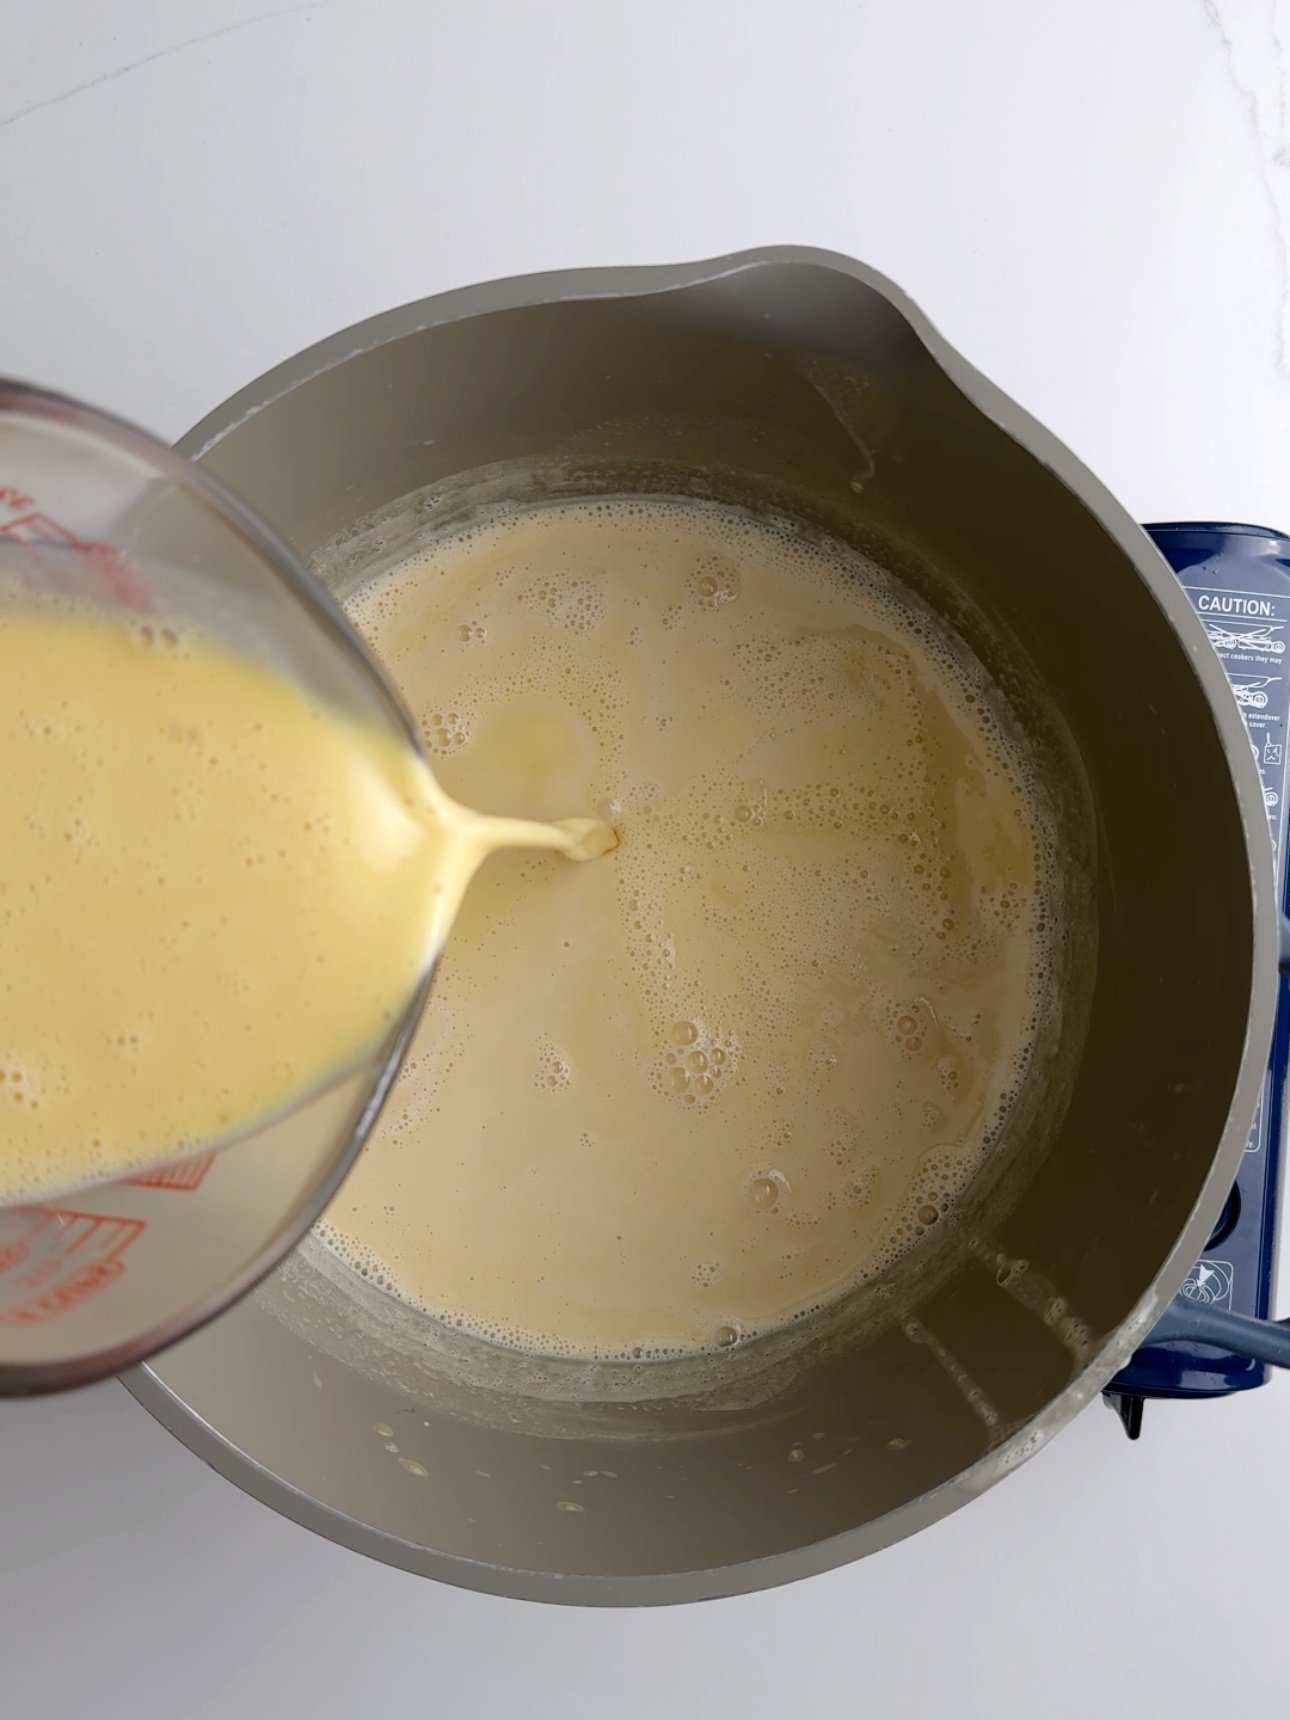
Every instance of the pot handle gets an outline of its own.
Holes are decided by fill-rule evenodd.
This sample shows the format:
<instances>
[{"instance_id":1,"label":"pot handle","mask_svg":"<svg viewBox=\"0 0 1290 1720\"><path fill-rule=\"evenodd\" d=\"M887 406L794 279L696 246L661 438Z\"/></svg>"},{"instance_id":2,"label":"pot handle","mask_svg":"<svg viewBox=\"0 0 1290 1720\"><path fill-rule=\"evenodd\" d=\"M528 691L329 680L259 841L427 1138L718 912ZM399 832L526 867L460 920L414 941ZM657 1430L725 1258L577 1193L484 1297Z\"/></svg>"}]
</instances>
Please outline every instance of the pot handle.
<instances>
[{"instance_id":1,"label":"pot handle","mask_svg":"<svg viewBox=\"0 0 1290 1720\"><path fill-rule=\"evenodd\" d=\"M1160 1317L1151 1333L1151 1342L1186 1341L1211 1345L1226 1352L1277 1367L1290 1368L1290 1321L1265 1320L1202 1304L1181 1296L1174 1299Z\"/></svg>"}]
</instances>

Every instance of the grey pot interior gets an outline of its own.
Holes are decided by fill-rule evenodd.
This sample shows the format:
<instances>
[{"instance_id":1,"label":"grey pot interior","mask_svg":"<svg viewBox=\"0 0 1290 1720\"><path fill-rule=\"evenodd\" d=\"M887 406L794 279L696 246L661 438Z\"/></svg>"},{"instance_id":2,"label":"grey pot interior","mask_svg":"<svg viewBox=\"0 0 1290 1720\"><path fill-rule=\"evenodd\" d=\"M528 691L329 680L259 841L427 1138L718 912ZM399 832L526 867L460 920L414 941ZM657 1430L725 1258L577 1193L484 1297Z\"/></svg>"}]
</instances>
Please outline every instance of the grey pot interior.
<instances>
[{"instance_id":1,"label":"grey pot interior","mask_svg":"<svg viewBox=\"0 0 1290 1720\"><path fill-rule=\"evenodd\" d=\"M188 1443L258 1496L332 1537L396 1564L480 1588L543 1598L619 1602L684 1599L762 1586L864 1554L914 1530L996 1479L1071 1415L1120 1363L1199 1253L1242 1151L1270 1035L1274 979L1271 867L1260 789L1222 674L1169 571L1142 533L1065 450L967 366L881 276L825 253L773 250L686 269L613 271L499 283L404 308L334 338L264 378L200 425L185 442L343 591L426 531L491 498L638 490L710 496L778 510L857 543L949 612L988 662L1050 771L1068 858L1064 1046L1030 1093L1026 1124L953 1233L842 1317L731 1361L728 1378L639 1370L572 1375L463 1351L307 1250L239 1306L129 1379L135 1393Z\"/></svg>"}]
</instances>

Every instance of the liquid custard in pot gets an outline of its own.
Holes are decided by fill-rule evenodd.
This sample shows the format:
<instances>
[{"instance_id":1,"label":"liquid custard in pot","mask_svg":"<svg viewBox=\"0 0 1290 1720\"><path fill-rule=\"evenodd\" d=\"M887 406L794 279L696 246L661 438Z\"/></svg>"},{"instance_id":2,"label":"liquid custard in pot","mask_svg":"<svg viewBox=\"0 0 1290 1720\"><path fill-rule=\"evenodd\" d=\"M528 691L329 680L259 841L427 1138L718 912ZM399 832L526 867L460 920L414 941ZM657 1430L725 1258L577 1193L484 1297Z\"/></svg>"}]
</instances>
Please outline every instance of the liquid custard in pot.
<instances>
[{"instance_id":1,"label":"liquid custard in pot","mask_svg":"<svg viewBox=\"0 0 1290 1720\"><path fill-rule=\"evenodd\" d=\"M548 819L577 806L614 823L620 846L597 865L573 868L515 850L490 857L467 895L410 1056L371 1140L325 1217L322 1239L375 1284L481 1338L546 1354L614 1358L710 1351L787 1323L881 1272L952 1212L1006 1130L1010 1110L1050 1031L1052 824L1032 767L981 665L926 605L857 553L715 504L622 498L509 511L437 544L362 589L350 610L413 708L446 791L474 805Z\"/></svg>"}]
</instances>

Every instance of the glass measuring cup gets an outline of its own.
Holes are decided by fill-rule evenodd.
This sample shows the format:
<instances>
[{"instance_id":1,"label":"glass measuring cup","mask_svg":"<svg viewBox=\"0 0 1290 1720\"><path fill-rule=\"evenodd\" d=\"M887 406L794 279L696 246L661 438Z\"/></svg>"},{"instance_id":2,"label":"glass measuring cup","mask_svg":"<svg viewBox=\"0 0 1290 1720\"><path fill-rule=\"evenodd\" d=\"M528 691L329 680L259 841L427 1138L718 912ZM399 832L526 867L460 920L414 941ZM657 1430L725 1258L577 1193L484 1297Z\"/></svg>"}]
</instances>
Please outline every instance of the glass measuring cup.
<instances>
[{"instance_id":1,"label":"glass measuring cup","mask_svg":"<svg viewBox=\"0 0 1290 1720\"><path fill-rule=\"evenodd\" d=\"M226 1145L40 1203L0 1208L0 1395L82 1384L141 1360L221 1311L279 1262L317 1217L359 1151L396 1071L429 985L428 973L389 1034L363 1057L262 1124L241 1132ZM0 379L0 606L41 606L57 598L142 622L149 614L198 623L207 635L287 676L321 703L384 728L401 743L420 751L416 728L340 610L277 537L214 478L145 433L68 399Z\"/></svg>"}]
</instances>

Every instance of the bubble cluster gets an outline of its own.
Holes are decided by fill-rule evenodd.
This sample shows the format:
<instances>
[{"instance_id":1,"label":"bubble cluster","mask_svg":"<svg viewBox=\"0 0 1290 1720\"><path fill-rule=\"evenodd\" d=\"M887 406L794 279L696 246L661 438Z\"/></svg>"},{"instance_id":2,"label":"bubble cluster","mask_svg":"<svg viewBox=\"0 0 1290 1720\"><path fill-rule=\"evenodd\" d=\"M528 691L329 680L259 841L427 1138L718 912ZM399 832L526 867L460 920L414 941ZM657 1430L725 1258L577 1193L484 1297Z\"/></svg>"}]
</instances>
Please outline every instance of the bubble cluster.
<instances>
[{"instance_id":1,"label":"bubble cluster","mask_svg":"<svg viewBox=\"0 0 1290 1720\"><path fill-rule=\"evenodd\" d=\"M26 1107L28 1112L39 1107L38 1087L30 1078L28 1069L14 1059L0 1059L0 1106L7 1100L11 1106Z\"/></svg>"},{"instance_id":2,"label":"bubble cluster","mask_svg":"<svg viewBox=\"0 0 1290 1720\"><path fill-rule=\"evenodd\" d=\"M525 608L535 611L554 628L573 635L589 633L604 617L605 606L598 582L592 578L565 573L541 579L530 585L523 585L516 591L516 601Z\"/></svg>"},{"instance_id":3,"label":"bubble cluster","mask_svg":"<svg viewBox=\"0 0 1290 1720\"><path fill-rule=\"evenodd\" d=\"M436 710L428 713L421 722L421 732L429 753L440 757L448 755L465 745L469 734L468 723L457 710Z\"/></svg>"},{"instance_id":4,"label":"bubble cluster","mask_svg":"<svg viewBox=\"0 0 1290 1720\"><path fill-rule=\"evenodd\" d=\"M646 1359L737 1344L827 1304L952 1225L965 1191L1000 1141L1050 1023L1053 839L1044 794L1004 702L962 642L924 603L868 559L790 526L709 504L613 497L499 514L438 542L358 595L351 610L415 708L432 707L461 739L435 757L446 790L467 803L548 818L595 808L621 838L612 856L578 869L547 856L496 856L471 886L408 1065L360 1163L328 1212L327 1240L371 1280L479 1338L557 1356ZM468 629L481 630L483 650L462 652Z\"/></svg>"},{"instance_id":5,"label":"bubble cluster","mask_svg":"<svg viewBox=\"0 0 1290 1720\"><path fill-rule=\"evenodd\" d=\"M697 1105L711 1100L717 1096L726 1080L736 1069L739 1047L734 1035L714 1031L700 1021L684 1020L670 1025L665 1036L665 1044L655 1071L655 1083L661 1091L688 1105Z\"/></svg>"},{"instance_id":6,"label":"bubble cluster","mask_svg":"<svg viewBox=\"0 0 1290 1720\"><path fill-rule=\"evenodd\" d=\"M719 555L705 555L698 558L690 578L691 588L699 604L706 609L716 609L735 600L740 592L741 578L738 566Z\"/></svg>"},{"instance_id":7,"label":"bubble cluster","mask_svg":"<svg viewBox=\"0 0 1290 1720\"><path fill-rule=\"evenodd\" d=\"M176 627L148 622L141 622L133 625L131 632L136 644L150 650L177 651L184 642L182 632Z\"/></svg>"},{"instance_id":8,"label":"bubble cluster","mask_svg":"<svg viewBox=\"0 0 1290 1720\"><path fill-rule=\"evenodd\" d=\"M559 1091L568 1088L572 1080L572 1069L569 1059L547 1042L541 1046L538 1057L535 1083L539 1090L549 1092Z\"/></svg>"}]
</instances>

